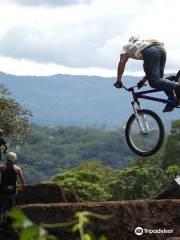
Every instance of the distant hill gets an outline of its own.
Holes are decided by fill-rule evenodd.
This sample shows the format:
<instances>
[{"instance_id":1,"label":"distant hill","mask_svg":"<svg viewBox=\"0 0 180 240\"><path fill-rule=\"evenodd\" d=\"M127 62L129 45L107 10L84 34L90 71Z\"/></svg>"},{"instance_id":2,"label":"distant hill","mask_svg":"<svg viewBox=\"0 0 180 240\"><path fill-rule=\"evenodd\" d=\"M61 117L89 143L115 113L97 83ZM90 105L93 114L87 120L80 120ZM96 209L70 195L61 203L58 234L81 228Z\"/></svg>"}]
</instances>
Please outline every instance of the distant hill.
<instances>
[{"instance_id":1,"label":"distant hill","mask_svg":"<svg viewBox=\"0 0 180 240\"><path fill-rule=\"evenodd\" d=\"M1 72L0 75L0 83L4 84L9 87L12 92L12 96L18 101L32 111L34 116L31 122L35 122L39 124L56 125L114 125L126 123L128 116L132 113L131 104L131 95L123 90L114 89L113 84L116 78L108 78L93 76L79 76L65 75L41 76L18 76L6 74ZM179 113L177 109L173 113L163 114L161 112L164 105L148 101L142 101L144 107L150 108L158 112L163 118L166 121L179 118ZM124 77L124 82L130 86L135 84L137 80L137 77L128 76Z\"/></svg>"}]
</instances>

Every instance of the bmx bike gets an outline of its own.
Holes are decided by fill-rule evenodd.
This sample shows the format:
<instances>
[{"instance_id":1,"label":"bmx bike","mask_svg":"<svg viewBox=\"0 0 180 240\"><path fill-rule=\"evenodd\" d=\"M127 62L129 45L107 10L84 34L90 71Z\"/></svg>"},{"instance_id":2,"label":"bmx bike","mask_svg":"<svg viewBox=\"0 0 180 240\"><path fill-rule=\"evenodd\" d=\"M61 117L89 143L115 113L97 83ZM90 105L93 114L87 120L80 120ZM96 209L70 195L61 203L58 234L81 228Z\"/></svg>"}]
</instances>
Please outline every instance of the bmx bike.
<instances>
[{"instance_id":1,"label":"bmx bike","mask_svg":"<svg viewBox=\"0 0 180 240\"><path fill-rule=\"evenodd\" d=\"M166 104L177 104L176 100L170 99L165 99L149 96L147 94L163 91L159 89L155 89L144 91L140 91L136 92L135 89L139 87L135 86L128 88L123 86L124 89L132 93L133 99L131 103L133 108L134 113L130 117L126 125L125 132L126 140L128 145L133 152L143 157L150 156L157 152L161 147L164 141L165 135L165 131L163 123L160 117L156 113L151 110L147 109L142 109L139 99L145 99L153 101L160 102ZM177 108L180 108L178 105Z\"/></svg>"}]
</instances>

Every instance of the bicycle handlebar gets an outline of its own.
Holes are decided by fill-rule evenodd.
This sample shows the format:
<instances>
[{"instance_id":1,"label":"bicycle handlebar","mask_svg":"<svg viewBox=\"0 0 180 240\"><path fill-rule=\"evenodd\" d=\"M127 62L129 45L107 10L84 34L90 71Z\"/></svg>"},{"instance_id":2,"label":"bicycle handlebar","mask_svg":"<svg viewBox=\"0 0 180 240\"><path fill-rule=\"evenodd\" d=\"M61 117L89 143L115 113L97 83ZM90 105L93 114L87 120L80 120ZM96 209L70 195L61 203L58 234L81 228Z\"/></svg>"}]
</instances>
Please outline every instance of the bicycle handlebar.
<instances>
[{"instance_id":1,"label":"bicycle handlebar","mask_svg":"<svg viewBox=\"0 0 180 240\"><path fill-rule=\"evenodd\" d=\"M138 88L139 89L137 85L133 86L129 88L127 88L124 84L123 87L126 91L132 92L134 89L134 88ZM148 85L146 84L144 84L143 87Z\"/></svg>"},{"instance_id":2,"label":"bicycle handlebar","mask_svg":"<svg viewBox=\"0 0 180 240\"><path fill-rule=\"evenodd\" d=\"M127 91L131 92L135 89L133 88L139 88L137 86L133 86L129 88L127 88L127 87L123 85L123 88Z\"/></svg>"}]
</instances>

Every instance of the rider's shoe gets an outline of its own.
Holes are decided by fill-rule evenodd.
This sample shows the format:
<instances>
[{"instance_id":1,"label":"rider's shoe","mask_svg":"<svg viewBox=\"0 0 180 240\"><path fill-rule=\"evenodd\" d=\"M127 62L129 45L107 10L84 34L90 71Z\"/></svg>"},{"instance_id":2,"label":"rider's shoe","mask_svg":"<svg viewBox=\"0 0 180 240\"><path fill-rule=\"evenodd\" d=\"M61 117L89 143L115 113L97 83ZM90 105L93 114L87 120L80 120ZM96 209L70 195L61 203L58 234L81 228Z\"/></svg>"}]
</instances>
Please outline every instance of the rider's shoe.
<instances>
[{"instance_id":1,"label":"rider's shoe","mask_svg":"<svg viewBox=\"0 0 180 240\"><path fill-rule=\"evenodd\" d=\"M170 75L165 78L171 81L176 81L176 75Z\"/></svg>"},{"instance_id":2,"label":"rider's shoe","mask_svg":"<svg viewBox=\"0 0 180 240\"><path fill-rule=\"evenodd\" d=\"M174 110L174 108L178 106L178 104L166 104L165 108L163 110L164 114L166 112L170 112Z\"/></svg>"},{"instance_id":3,"label":"rider's shoe","mask_svg":"<svg viewBox=\"0 0 180 240\"><path fill-rule=\"evenodd\" d=\"M167 99L174 101L174 104L171 103L170 105L168 102L163 110L163 112L170 112L174 110L174 108L178 106L179 104L177 97L174 97L176 96Z\"/></svg>"}]
</instances>

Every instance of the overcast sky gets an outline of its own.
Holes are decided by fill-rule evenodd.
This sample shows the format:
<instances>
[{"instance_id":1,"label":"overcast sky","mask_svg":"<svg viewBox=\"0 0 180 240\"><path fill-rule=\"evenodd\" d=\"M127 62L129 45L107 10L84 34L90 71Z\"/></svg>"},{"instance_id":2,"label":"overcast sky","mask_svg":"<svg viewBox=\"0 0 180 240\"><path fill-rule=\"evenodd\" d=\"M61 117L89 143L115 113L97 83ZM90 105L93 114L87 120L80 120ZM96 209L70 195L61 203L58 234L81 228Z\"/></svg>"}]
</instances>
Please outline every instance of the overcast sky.
<instances>
[{"instance_id":1,"label":"overcast sky","mask_svg":"<svg viewBox=\"0 0 180 240\"><path fill-rule=\"evenodd\" d=\"M128 40L131 35L139 35L143 38L155 38L164 42L167 52L168 57L166 67L167 72L175 71L180 68L180 45L179 18L180 0L0 0L0 71L16 74L41 75L47 75L61 73L112 76L116 76L116 69L118 64L119 56L122 47ZM142 61L130 60L127 65L126 70L126 74L142 74Z\"/></svg>"}]
</instances>

